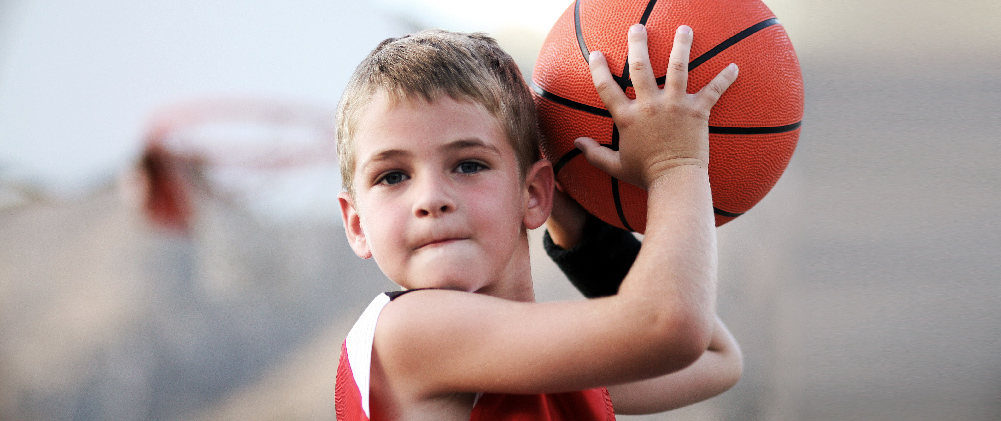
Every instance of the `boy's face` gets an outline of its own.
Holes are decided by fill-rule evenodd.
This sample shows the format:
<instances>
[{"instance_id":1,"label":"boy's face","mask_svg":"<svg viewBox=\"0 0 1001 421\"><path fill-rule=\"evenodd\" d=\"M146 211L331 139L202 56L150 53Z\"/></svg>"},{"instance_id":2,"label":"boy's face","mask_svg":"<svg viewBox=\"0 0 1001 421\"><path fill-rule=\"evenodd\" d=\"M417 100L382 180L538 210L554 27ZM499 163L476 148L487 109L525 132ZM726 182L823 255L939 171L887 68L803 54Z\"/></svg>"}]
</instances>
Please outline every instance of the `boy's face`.
<instances>
[{"instance_id":1,"label":"boy's face","mask_svg":"<svg viewBox=\"0 0 1001 421\"><path fill-rule=\"evenodd\" d=\"M392 102L380 92L359 116L355 139L354 198L342 192L340 200L346 233L356 254L364 258L373 257L384 273L397 284L409 289L427 287L459 289L473 292L491 288L506 276L527 276L529 269L525 228L536 228L548 218L552 193L552 172L548 163L541 161L529 169L524 182L520 175L514 152L495 117L479 105L443 96L431 103L419 100Z\"/></svg>"}]
</instances>

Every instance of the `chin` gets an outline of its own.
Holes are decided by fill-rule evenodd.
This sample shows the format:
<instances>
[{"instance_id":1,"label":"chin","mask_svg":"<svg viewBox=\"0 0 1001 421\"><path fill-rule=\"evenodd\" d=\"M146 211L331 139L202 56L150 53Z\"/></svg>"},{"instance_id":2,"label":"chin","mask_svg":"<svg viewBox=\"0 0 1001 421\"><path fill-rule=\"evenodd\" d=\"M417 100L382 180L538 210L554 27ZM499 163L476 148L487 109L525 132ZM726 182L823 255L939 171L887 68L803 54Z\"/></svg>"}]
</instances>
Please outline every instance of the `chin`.
<instances>
[{"instance_id":1,"label":"chin","mask_svg":"<svg viewBox=\"0 0 1001 421\"><path fill-rule=\"evenodd\" d=\"M408 277L411 284L426 288L438 288L474 292L490 282L488 271L484 265L482 256L472 255L456 252L445 254L423 255L420 260L413 261Z\"/></svg>"},{"instance_id":2,"label":"chin","mask_svg":"<svg viewBox=\"0 0 1001 421\"><path fill-rule=\"evenodd\" d=\"M485 283L480 274L463 267L461 268L437 268L433 271L422 276L418 283L430 288L446 289L469 292L474 292L480 289Z\"/></svg>"}]
</instances>

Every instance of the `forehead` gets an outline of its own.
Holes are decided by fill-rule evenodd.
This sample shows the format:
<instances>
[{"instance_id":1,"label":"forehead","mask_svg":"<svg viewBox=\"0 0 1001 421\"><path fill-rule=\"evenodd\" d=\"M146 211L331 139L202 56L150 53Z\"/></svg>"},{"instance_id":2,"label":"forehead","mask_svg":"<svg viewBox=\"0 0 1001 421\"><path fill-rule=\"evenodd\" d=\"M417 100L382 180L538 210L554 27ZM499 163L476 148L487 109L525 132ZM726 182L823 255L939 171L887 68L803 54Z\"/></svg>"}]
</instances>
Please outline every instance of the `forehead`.
<instances>
[{"instance_id":1,"label":"forehead","mask_svg":"<svg viewBox=\"0 0 1001 421\"><path fill-rule=\"evenodd\" d=\"M434 151L446 144L460 140L475 139L513 154L513 149L507 140L498 118L481 105L470 101L462 101L443 95L431 102L420 99L396 99L383 92L375 93L359 116L356 127L354 147L357 164L361 167L373 156L389 150L424 151Z\"/></svg>"}]
</instances>

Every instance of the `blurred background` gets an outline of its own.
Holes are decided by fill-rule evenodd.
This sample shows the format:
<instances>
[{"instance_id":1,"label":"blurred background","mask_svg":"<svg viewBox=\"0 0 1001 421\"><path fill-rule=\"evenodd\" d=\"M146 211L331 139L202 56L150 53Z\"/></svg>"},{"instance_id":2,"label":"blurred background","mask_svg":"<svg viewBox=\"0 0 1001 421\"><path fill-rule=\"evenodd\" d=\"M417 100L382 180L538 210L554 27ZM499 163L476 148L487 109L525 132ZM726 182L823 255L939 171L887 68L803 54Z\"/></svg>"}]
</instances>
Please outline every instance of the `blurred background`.
<instances>
[{"instance_id":1,"label":"blurred background","mask_svg":"<svg viewBox=\"0 0 1001 421\"><path fill-rule=\"evenodd\" d=\"M355 258L344 238L335 202L339 184L329 116L354 66L381 39L428 27L490 32L516 57L527 77L548 28L569 4L568 0L449 1L225 0L154 2L0 0L0 420L194 419L333 419L334 378L340 342L360 312L376 293L394 288L371 262ZM806 114L798 148L783 179L757 207L719 230L721 269L720 313L744 348L746 373L736 388L712 400L665 414L621 419L675 420L1001 420L1001 224L990 215L1001 207L1001 3L984 0L945 2L925 0L768 0L798 50L806 86ZM580 298L538 248L541 232L533 232L535 278L540 300Z\"/></svg>"}]
</instances>

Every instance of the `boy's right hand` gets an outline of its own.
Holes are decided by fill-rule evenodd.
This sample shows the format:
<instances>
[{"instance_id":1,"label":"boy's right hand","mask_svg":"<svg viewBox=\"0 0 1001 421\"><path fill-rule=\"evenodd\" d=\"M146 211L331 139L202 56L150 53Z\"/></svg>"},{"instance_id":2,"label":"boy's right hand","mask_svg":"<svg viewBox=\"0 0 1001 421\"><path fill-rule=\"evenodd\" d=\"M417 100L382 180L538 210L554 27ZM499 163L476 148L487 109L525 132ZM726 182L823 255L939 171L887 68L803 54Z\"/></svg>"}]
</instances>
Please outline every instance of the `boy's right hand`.
<instances>
[{"instance_id":1,"label":"boy's right hand","mask_svg":"<svg viewBox=\"0 0 1001 421\"><path fill-rule=\"evenodd\" d=\"M638 23L629 30L629 72L636 94L636 100L629 99L612 77L605 57L598 51L591 52L590 65L593 81L600 97L612 115L622 140L617 152L602 146L590 138L578 138L575 143L589 162L614 177L645 189L672 168L689 165L707 168L709 159L708 122L710 111L722 94L738 76L736 64L729 65L696 94L687 94L689 56L693 38L692 30L686 26L678 27L671 52L664 89L659 89L650 64L646 29Z\"/></svg>"}]
</instances>

